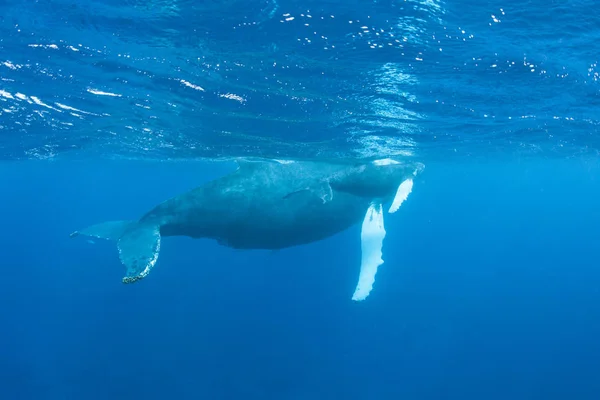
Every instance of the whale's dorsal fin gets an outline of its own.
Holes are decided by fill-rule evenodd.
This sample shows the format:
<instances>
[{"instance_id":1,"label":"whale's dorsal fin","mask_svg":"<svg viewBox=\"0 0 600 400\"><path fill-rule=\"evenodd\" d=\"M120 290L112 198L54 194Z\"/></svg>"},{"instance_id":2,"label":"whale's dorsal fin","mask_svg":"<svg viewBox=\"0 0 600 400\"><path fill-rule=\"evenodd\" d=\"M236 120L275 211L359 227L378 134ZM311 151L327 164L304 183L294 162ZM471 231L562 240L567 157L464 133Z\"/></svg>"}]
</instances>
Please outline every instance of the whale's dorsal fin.
<instances>
[{"instance_id":1,"label":"whale's dorsal fin","mask_svg":"<svg viewBox=\"0 0 600 400\"><path fill-rule=\"evenodd\" d=\"M303 194L308 194L314 196L316 196L322 200L323 204L327 203L333 199L333 191L328 181L323 181L316 185L309 187L303 188L298 190L292 191L284 196L282 197L285 199L291 198L298 195Z\"/></svg>"}]
</instances>

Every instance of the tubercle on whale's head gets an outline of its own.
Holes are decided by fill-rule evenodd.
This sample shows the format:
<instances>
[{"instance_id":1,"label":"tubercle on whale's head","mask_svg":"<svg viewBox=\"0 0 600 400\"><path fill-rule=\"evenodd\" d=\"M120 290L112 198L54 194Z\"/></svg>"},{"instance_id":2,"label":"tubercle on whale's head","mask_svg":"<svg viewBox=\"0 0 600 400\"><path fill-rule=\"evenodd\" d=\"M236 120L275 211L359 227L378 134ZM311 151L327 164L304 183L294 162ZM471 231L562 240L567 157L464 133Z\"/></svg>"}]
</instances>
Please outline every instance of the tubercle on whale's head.
<instances>
[{"instance_id":1,"label":"tubercle on whale's head","mask_svg":"<svg viewBox=\"0 0 600 400\"><path fill-rule=\"evenodd\" d=\"M371 163L371 167L374 167L374 171L377 171L377 175L382 176L394 177L393 179L399 180L397 179L403 180L414 177L421 173L425 169L425 165L421 162L407 161L402 162L391 159L383 159L379 160L375 160Z\"/></svg>"},{"instance_id":2,"label":"tubercle on whale's head","mask_svg":"<svg viewBox=\"0 0 600 400\"><path fill-rule=\"evenodd\" d=\"M411 161L409 162L402 162L389 158L379 159L372 161L372 164L378 167L382 167L391 166L396 169L400 168L404 168L413 169L413 174L415 176L423 171L425 167L424 163Z\"/></svg>"},{"instance_id":3,"label":"tubercle on whale's head","mask_svg":"<svg viewBox=\"0 0 600 400\"><path fill-rule=\"evenodd\" d=\"M406 180L413 179L423 171L425 167L423 163L410 160L403 161L391 160L377 160L372 163L372 167L367 169L366 173L364 179L370 182L368 186L377 187L382 197L395 193L400 184ZM367 172L370 169L370 173Z\"/></svg>"}]
</instances>

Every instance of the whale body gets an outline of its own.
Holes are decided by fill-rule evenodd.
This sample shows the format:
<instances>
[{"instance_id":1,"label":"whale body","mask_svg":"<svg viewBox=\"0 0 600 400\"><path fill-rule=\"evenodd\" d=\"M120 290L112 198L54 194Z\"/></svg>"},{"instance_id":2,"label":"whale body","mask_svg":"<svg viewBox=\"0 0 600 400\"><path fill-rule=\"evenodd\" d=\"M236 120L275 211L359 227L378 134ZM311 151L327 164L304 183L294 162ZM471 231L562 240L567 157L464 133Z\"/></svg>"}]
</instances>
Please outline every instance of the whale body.
<instances>
[{"instance_id":1,"label":"whale body","mask_svg":"<svg viewBox=\"0 0 600 400\"><path fill-rule=\"evenodd\" d=\"M362 260L359 279L352 300L364 300L372 289L377 269L382 263L382 249L385 233L382 205L389 204L388 213L395 213L412 190L413 178L424 168L423 164L385 159L373 161L322 162L317 161L237 160L238 170L161 203L137 220L104 222L72 233L71 237L83 235L116 241L121 262L127 268L123 283L133 283L147 276L157 262L162 236L183 236L214 239L222 245L238 249L279 249L306 244L327 238L362 222L361 239Z\"/></svg>"}]
</instances>

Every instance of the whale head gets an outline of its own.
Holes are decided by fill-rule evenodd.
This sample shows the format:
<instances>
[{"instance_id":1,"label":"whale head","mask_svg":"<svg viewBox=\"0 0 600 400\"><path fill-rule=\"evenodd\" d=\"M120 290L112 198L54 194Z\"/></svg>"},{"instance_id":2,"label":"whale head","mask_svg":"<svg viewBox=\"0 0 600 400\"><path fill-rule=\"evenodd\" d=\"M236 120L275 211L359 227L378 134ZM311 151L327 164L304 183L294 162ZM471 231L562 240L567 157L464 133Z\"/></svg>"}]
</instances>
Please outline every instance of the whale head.
<instances>
[{"instance_id":1,"label":"whale head","mask_svg":"<svg viewBox=\"0 0 600 400\"><path fill-rule=\"evenodd\" d=\"M381 159L366 163L362 163L351 167L343 171L344 172L331 179L330 184L332 189L349 193L358 196L373 199L377 199L385 202L393 197L402 183L408 180L412 180L415 176L422 172L424 168L424 164L416 162L401 162L390 159Z\"/></svg>"}]
</instances>

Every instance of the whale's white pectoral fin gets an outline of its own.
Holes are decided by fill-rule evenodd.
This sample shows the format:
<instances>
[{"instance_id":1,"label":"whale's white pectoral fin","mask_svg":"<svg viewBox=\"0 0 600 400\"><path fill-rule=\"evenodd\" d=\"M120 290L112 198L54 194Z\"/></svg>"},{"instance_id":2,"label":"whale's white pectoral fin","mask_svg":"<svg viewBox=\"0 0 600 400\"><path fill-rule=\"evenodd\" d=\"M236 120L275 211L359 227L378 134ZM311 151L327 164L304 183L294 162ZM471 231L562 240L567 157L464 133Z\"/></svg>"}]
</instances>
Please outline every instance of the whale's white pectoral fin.
<instances>
[{"instance_id":1,"label":"whale's white pectoral fin","mask_svg":"<svg viewBox=\"0 0 600 400\"><path fill-rule=\"evenodd\" d=\"M402 203L406 200L408 196L411 192L413 187L413 180L409 178L402 182L399 186L393 201L389 209L388 213L395 213L400 207Z\"/></svg>"},{"instance_id":2,"label":"whale's white pectoral fin","mask_svg":"<svg viewBox=\"0 0 600 400\"><path fill-rule=\"evenodd\" d=\"M382 209L381 204L372 204L368 209L362 224L361 239L361 246L362 256L360 273L358 283L352 298L353 300L358 301L364 300L368 296L372 289L378 267L383 263L382 252L383 241L386 234Z\"/></svg>"}]
</instances>

